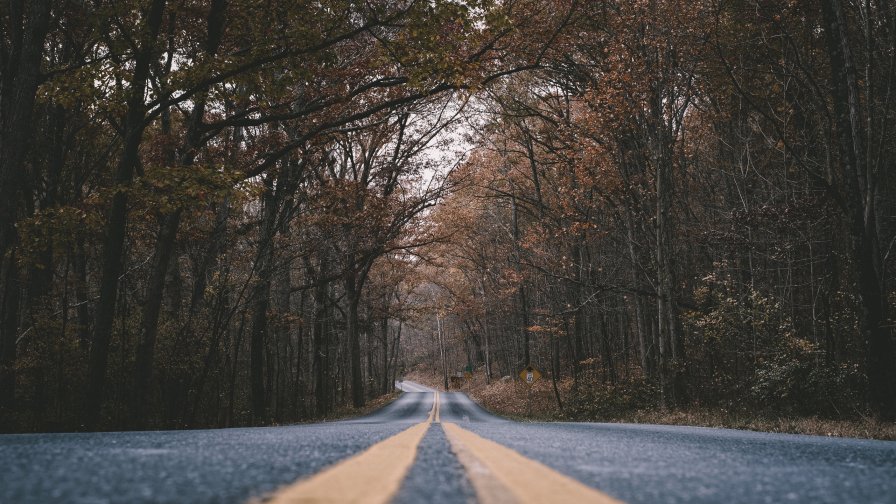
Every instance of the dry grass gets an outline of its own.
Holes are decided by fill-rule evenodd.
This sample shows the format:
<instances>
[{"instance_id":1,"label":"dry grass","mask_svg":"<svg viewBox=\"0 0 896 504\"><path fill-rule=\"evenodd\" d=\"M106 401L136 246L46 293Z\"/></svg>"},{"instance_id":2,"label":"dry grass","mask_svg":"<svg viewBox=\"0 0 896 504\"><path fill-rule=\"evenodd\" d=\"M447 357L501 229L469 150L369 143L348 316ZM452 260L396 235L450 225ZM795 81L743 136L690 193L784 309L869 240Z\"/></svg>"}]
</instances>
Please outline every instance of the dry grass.
<instances>
[{"instance_id":1,"label":"dry grass","mask_svg":"<svg viewBox=\"0 0 896 504\"><path fill-rule=\"evenodd\" d=\"M468 393L474 400L488 410L513 418L533 421L552 420L562 419L562 412L558 407L555 396L549 381L541 381L531 386L531 387L518 380L498 381L491 384L471 387ZM565 394L561 390L561 399Z\"/></svg>"},{"instance_id":2,"label":"dry grass","mask_svg":"<svg viewBox=\"0 0 896 504\"><path fill-rule=\"evenodd\" d=\"M896 423L876 421L870 418L847 420L834 420L815 417L774 417L752 416L715 409L699 409L693 410L664 412L660 411L638 411L623 420L627 422L672 425L685 425L727 428L767 432L801 434L886 440L896 440Z\"/></svg>"},{"instance_id":3,"label":"dry grass","mask_svg":"<svg viewBox=\"0 0 896 504\"><path fill-rule=\"evenodd\" d=\"M530 388L518 380L494 380L489 384L485 384L484 373L478 371L473 380L460 389L486 409L499 415L523 421L588 421L712 427L780 433L786 433L888 440L896 440L896 423L876 421L870 418L861 418L846 420L832 420L813 417L772 417L732 412L717 408L696 408L684 410L666 411L658 409L643 409L623 412L613 418L573 417L559 408L550 381L545 378ZM443 391L441 378L424 369L416 369L405 378ZM558 383L561 399L565 402L570 396L571 383L566 381Z\"/></svg>"}]
</instances>

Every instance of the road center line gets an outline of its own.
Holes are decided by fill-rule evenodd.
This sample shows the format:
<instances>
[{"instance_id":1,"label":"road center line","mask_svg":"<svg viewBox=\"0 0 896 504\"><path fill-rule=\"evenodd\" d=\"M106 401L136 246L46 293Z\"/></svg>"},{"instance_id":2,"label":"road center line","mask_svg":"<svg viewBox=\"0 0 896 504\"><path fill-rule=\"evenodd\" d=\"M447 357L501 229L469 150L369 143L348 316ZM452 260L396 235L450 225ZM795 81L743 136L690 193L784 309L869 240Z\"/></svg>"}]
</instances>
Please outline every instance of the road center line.
<instances>
[{"instance_id":1,"label":"road center line","mask_svg":"<svg viewBox=\"0 0 896 504\"><path fill-rule=\"evenodd\" d=\"M502 445L484 438L451 422L442 424L453 450L464 467L481 504L502 504L511 502L526 503L565 503L570 502L581 503L622 504L622 502L585 485L542 464L527 458L515 451Z\"/></svg>"},{"instance_id":2,"label":"road center line","mask_svg":"<svg viewBox=\"0 0 896 504\"><path fill-rule=\"evenodd\" d=\"M391 437L372 446L365 451L328 468L307 479L299 481L281 489L264 502L277 504L296 503L352 503L379 504L389 502L399 489L416 456L418 446L430 425L429 420L415 425Z\"/></svg>"},{"instance_id":3,"label":"road center line","mask_svg":"<svg viewBox=\"0 0 896 504\"><path fill-rule=\"evenodd\" d=\"M438 422L438 416L439 392L433 392L434 395L433 400L433 404L428 416L427 422Z\"/></svg>"},{"instance_id":4,"label":"road center line","mask_svg":"<svg viewBox=\"0 0 896 504\"><path fill-rule=\"evenodd\" d=\"M327 468L312 476L280 489L264 502L276 504L309 503L344 503L383 504L392 500L413 463L416 457L418 447L433 420L438 421L439 396L436 391L433 406L426 420L376 444L358 454Z\"/></svg>"}]
</instances>

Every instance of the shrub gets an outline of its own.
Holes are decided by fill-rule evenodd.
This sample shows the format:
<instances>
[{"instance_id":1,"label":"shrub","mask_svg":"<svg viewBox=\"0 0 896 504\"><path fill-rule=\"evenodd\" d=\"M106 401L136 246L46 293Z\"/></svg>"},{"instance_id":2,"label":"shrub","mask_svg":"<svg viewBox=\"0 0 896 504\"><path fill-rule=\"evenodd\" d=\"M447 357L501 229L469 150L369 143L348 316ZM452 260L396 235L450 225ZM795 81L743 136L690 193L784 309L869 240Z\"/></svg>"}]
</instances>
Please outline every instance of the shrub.
<instances>
[{"instance_id":1,"label":"shrub","mask_svg":"<svg viewBox=\"0 0 896 504\"><path fill-rule=\"evenodd\" d=\"M616 420L628 417L632 412L643 409L655 407L658 403L658 390L643 378L614 384L586 378L580 381L578 391L569 398L566 414L570 419Z\"/></svg>"},{"instance_id":2,"label":"shrub","mask_svg":"<svg viewBox=\"0 0 896 504\"><path fill-rule=\"evenodd\" d=\"M749 394L753 404L758 408L781 415L792 414L813 414L831 418L849 416L860 408L862 375L856 364L835 364L822 358L822 352L810 342L797 338L791 338L782 345L779 352L770 358L762 360L758 366Z\"/></svg>"}]
</instances>

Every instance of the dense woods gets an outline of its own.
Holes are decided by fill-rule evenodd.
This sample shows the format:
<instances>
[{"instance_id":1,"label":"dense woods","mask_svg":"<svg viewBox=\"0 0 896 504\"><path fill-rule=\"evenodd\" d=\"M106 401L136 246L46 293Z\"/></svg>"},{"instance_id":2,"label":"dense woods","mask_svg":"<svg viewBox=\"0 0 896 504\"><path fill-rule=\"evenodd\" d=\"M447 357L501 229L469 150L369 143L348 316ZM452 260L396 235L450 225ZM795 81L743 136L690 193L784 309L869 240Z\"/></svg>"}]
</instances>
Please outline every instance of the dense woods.
<instances>
[{"instance_id":1,"label":"dense woods","mask_svg":"<svg viewBox=\"0 0 896 504\"><path fill-rule=\"evenodd\" d=\"M896 418L896 351L894 347L896 208L896 7L872 0L765 1L505 1L3 0L0 16L0 429L31 430L232 426L321 418L392 391L392 382L421 361L450 374L468 367L497 380L533 363L551 381L558 409L572 416L598 416L605 407L740 408L798 415Z\"/></svg>"}]
</instances>

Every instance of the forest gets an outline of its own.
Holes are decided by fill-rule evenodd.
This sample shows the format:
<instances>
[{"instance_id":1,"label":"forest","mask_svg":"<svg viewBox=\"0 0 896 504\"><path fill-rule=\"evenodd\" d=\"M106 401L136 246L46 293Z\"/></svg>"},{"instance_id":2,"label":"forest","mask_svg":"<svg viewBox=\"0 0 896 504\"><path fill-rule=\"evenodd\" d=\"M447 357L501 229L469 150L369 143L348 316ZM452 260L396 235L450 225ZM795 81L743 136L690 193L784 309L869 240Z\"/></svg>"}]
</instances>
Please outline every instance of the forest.
<instances>
[{"instance_id":1,"label":"forest","mask_svg":"<svg viewBox=\"0 0 896 504\"><path fill-rule=\"evenodd\" d=\"M830 418L896 420L896 258L896 4L872 0L3 0L0 17L0 432L213 427L275 424L327 418L392 393L395 381L423 364L448 375L466 369L489 382L512 379L528 364L541 370L566 418L599 418L607 406L672 410L706 407Z\"/></svg>"}]
</instances>

